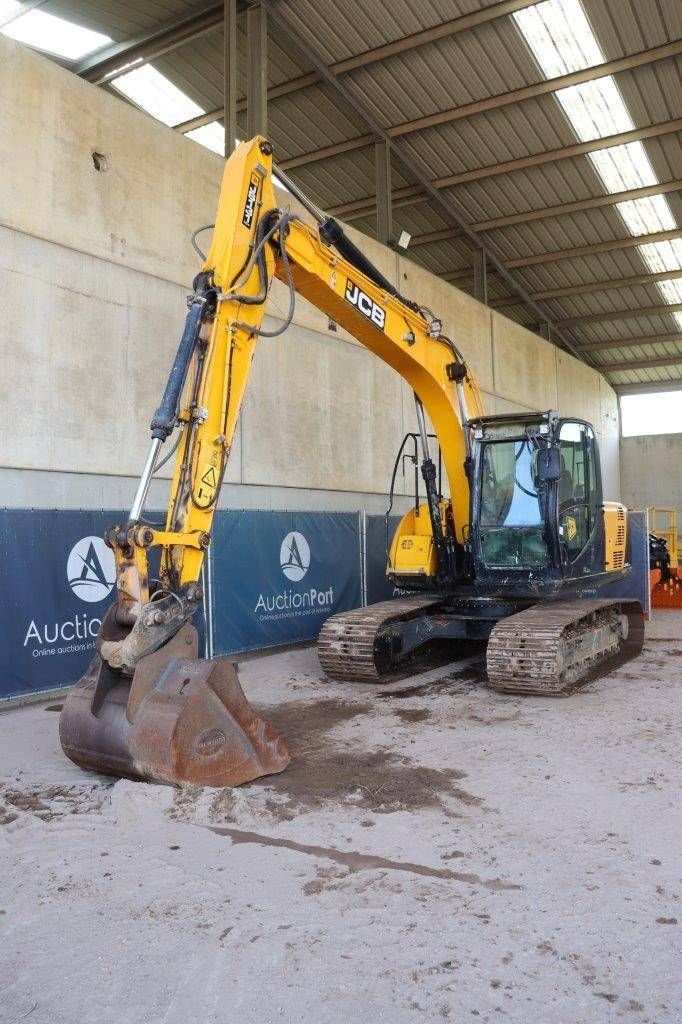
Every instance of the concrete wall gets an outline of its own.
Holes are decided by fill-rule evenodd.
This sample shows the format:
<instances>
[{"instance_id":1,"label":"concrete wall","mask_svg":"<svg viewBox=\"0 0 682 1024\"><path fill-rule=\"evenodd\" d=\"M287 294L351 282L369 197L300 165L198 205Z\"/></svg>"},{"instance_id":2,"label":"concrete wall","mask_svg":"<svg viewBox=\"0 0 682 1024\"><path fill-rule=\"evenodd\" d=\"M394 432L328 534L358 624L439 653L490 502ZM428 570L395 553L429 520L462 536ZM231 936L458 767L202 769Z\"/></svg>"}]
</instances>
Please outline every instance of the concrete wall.
<instances>
[{"instance_id":1,"label":"concrete wall","mask_svg":"<svg viewBox=\"0 0 682 1024\"><path fill-rule=\"evenodd\" d=\"M128 505L147 445L149 416L156 406L183 321L185 297L198 263L188 241L193 228L212 220L224 161L123 102L0 36L0 352L5 370L0 381L3 415L0 433L2 504L94 507ZM381 511L395 453L404 432L415 427L412 397L400 378L342 331L331 332L326 317L300 299L293 326L284 338L260 342L222 502L245 507L355 508ZM592 420L602 447L607 494L619 495L617 399L599 374L378 243L362 237L362 248L402 290L437 311L477 374L489 412L556 407ZM267 310L272 318L282 317L288 301L282 286L275 281ZM92 152L105 154L107 170L97 171ZM152 502L163 502L161 481L151 495Z\"/></svg>"},{"instance_id":2,"label":"concrete wall","mask_svg":"<svg viewBox=\"0 0 682 1024\"><path fill-rule=\"evenodd\" d=\"M652 506L674 508L682 513L682 433L673 434L625 437L621 439L621 475L623 500L631 507L642 508ZM682 523L677 524L682 528Z\"/></svg>"}]
</instances>

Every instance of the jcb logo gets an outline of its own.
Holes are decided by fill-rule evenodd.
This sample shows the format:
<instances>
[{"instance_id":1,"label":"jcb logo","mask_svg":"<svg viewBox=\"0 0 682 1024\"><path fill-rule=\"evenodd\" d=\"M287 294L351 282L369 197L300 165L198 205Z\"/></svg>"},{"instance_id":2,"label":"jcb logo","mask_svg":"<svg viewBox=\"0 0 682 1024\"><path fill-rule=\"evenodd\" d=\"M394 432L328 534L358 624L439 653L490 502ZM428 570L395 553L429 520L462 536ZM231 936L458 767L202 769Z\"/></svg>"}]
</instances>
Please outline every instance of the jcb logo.
<instances>
[{"instance_id":1,"label":"jcb logo","mask_svg":"<svg viewBox=\"0 0 682 1024\"><path fill-rule=\"evenodd\" d=\"M249 184L243 213L242 222L245 227L250 228L252 223L254 213L258 194L259 183L259 179L256 174L252 174Z\"/></svg>"},{"instance_id":2,"label":"jcb logo","mask_svg":"<svg viewBox=\"0 0 682 1024\"><path fill-rule=\"evenodd\" d=\"M386 311L376 303L354 283L351 279L347 279L345 291L345 298L379 329L383 330L385 325L386 315Z\"/></svg>"}]
</instances>

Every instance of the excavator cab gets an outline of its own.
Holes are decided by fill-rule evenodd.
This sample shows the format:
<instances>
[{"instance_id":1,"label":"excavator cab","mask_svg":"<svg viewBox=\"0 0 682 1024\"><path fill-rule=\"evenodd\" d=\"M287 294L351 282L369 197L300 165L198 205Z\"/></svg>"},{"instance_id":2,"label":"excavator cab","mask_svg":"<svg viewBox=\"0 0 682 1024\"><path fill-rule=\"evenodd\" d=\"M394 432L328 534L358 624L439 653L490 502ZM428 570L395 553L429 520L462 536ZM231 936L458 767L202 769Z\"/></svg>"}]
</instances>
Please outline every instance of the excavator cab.
<instances>
[{"instance_id":1,"label":"excavator cab","mask_svg":"<svg viewBox=\"0 0 682 1024\"><path fill-rule=\"evenodd\" d=\"M520 418L516 415L482 418L469 424L473 435L472 552L476 581L480 588L496 588L502 579L506 588L522 593L556 593L566 590L588 590L627 572L624 529L618 529L626 514L623 506L603 501L598 448L593 428L585 421L561 418L554 411Z\"/></svg>"}]
</instances>

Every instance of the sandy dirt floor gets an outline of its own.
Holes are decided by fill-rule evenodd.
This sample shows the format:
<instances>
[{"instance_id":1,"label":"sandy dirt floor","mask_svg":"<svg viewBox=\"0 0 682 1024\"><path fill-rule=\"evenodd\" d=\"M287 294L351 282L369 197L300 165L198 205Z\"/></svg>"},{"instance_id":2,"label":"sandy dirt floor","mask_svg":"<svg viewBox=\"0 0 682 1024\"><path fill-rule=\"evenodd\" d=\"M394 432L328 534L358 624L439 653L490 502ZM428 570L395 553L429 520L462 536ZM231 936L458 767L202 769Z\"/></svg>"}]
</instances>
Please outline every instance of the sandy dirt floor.
<instances>
[{"instance_id":1,"label":"sandy dirt floor","mask_svg":"<svg viewBox=\"0 0 682 1024\"><path fill-rule=\"evenodd\" d=\"M681 784L682 615L659 613L641 657L567 699L506 698L485 689L479 655L379 688L324 682L312 648L246 661L239 672L247 695L287 737L295 759L286 773L234 790L179 789L86 775L65 759L58 745L56 702L0 714L0 1021L39 1024L206 1024L475 1021L529 1024L597 1024L617 1022L672 1024L682 1019Z\"/></svg>"}]
</instances>

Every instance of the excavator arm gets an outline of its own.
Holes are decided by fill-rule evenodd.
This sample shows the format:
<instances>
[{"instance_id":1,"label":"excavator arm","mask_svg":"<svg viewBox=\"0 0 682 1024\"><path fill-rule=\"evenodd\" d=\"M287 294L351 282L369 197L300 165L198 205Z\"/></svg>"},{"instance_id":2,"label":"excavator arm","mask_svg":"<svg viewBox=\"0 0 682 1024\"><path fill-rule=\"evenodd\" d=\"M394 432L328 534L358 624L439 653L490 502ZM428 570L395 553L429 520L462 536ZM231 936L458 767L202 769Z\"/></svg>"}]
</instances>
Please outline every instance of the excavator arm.
<instances>
[{"instance_id":1,"label":"excavator arm","mask_svg":"<svg viewBox=\"0 0 682 1024\"><path fill-rule=\"evenodd\" d=\"M117 564L118 621L133 627L126 637L103 645L102 656L113 666L132 672L140 659L166 642L193 614L202 598L198 581L258 339L280 334L291 320L296 296L303 296L399 373L415 394L424 450L423 468L437 560L443 574L452 579L457 555L465 547L470 501L467 419L484 414L479 389L456 346L442 334L442 324L433 314L403 297L347 238L338 224L312 207L316 222L311 224L277 207L273 186L272 149L267 139L260 137L239 145L226 164L210 249L195 280L184 331L162 401L152 420L150 452L128 522L107 532ZM176 460L165 528L160 531L142 521L145 498L162 446L174 431L178 431ZM289 289L289 310L284 327L269 331L263 326L267 296L274 276ZM429 458L424 413L429 417L439 440L451 497L445 504L435 492L435 466ZM161 546L161 589L149 592L148 550Z\"/></svg>"}]
</instances>

